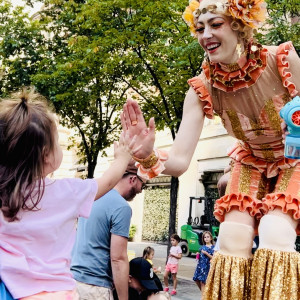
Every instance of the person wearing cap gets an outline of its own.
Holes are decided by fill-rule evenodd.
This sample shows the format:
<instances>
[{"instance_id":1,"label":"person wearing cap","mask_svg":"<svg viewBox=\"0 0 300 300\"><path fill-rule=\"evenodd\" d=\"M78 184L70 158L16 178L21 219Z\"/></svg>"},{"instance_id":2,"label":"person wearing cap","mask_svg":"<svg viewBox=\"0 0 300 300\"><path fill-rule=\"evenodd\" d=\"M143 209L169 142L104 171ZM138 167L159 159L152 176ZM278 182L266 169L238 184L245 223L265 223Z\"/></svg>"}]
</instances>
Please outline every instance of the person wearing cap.
<instances>
[{"instance_id":1,"label":"person wearing cap","mask_svg":"<svg viewBox=\"0 0 300 300\"><path fill-rule=\"evenodd\" d=\"M137 174L137 170L133 161L128 166L126 171L122 178L115 187L100 199L94 202L91 214L89 219L79 218L78 223L76 242L73 249L71 267L72 274L77 282L77 289L80 299L96 299L113 300L113 295L112 291L115 287L119 300L128 300L128 286L129 266L127 254L127 247L130 223L132 212L128 202L144 189L145 183Z\"/></svg>"},{"instance_id":2,"label":"person wearing cap","mask_svg":"<svg viewBox=\"0 0 300 300\"><path fill-rule=\"evenodd\" d=\"M158 292L162 289L160 282L157 276L154 272L151 264L145 259L141 257L139 257L131 260L129 264L129 293L128 300L146 300L149 296Z\"/></svg>"}]
</instances>

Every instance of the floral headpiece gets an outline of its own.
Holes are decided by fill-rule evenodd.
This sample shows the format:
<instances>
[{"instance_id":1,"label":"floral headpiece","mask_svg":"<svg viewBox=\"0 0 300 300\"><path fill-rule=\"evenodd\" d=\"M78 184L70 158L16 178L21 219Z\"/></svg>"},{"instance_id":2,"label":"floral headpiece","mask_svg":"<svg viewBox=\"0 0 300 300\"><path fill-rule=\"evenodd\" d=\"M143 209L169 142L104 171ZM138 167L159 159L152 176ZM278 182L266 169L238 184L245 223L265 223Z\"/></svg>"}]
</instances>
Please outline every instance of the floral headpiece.
<instances>
[{"instance_id":1,"label":"floral headpiece","mask_svg":"<svg viewBox=\"0 0 300 300\"><path fill-rule=\"evenodd\" d=\"M239 19L247 26L252 28L256 28L265 20L266 10L266 3L262 0L231 0L223 1L221 0L204 8L200 9L199 8L201 0L191 0L189 4L186 8L183 14L183 18L190 28L192 35L195 36L196 34L196 29L195 24L198 18L202 14L204 14L208 11L214 13L220 13L231 16L235 19Z\"/></svg>"}]
</instances>

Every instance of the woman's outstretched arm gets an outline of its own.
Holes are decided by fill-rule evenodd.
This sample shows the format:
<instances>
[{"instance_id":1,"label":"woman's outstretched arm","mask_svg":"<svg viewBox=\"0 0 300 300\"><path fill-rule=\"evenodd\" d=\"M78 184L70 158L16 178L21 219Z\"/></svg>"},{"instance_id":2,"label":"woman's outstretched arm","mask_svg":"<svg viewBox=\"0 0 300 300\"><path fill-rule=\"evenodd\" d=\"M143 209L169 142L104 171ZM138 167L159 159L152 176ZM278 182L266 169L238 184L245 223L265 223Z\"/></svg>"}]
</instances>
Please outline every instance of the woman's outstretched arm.
<instances>
[{"instance_id":1,"label":"woman's outstretched arm","mask_svg":"<svg viewBox=\"0 0 300 300\"><path fill-rule=\"evenodd\" d=\"M180 127L169 153L169 157L165 164L166 169L162 173L178 177L186 171L190 163L201 133L203 126L204 118L203 105L194 90L190 88L185 98L183 111L183 115ZM132 100L128 100L124 106L123 112L121 116L121 120L124 131L128 131L131 137L132 136L136 135L136 146L142 145L142 148L134 155L140 158L144 158L150 155L153 149L155 138L155 129L154 118L150 119L148 129L144 120L143 115L137 103Z\"/></svg>"}]
</instances>

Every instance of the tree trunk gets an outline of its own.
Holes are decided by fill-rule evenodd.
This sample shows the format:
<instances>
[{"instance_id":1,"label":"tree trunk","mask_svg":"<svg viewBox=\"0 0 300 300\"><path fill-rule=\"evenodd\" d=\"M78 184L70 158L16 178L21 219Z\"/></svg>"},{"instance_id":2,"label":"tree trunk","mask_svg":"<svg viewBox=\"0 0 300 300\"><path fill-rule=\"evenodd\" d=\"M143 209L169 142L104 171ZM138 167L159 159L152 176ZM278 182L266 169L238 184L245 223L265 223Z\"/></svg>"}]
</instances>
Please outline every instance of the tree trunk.
<instances>
[{"instance_id":1,"label":"tree trunk","mask_svg":"<svg viewBox=\"0 0 300 300\"><path fill-rule=\"evenodd\" d=\"M167 258L168 260L168 256L171 245L170 240L172 234L177 233L176 228L176 219L177 203L178 191L179 185L179 181L177 177L173 177L173 175L171 179L170 199L170 205L169 224L169 235L167 253Z\"/></svg>"},{"instance_id":2,"label":"tree trunk","mask_svg":"<svg viewBox=\"0 0 300 300\"><path fill-rule=\"evenodd\" d=\"M93 178L94 176L94 172L96 167L96 163L90 162L92 163L88 163L88 171L87 178Z\"/></svg>"}]
</instances>

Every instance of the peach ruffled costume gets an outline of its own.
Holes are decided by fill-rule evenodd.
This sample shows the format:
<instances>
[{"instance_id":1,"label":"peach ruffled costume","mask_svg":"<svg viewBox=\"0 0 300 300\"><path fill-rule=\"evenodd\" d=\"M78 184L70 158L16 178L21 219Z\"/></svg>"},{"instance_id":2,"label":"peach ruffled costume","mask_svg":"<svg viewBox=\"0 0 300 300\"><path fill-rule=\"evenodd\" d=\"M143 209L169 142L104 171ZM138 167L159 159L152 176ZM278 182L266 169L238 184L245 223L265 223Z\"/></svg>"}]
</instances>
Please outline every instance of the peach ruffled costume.
<instances>
[{"instance_id":1,"label":"peach ruffled costume","mask_svg":"<svg viewBox=\"0 0 300 300\"><path fill-rule=\"evenodd\" d=\"M204 112L208 118L213 118L214 112L221 117L223 123L229 134L240 141L227 153L233 159L232 174L225 196L217 201L215 207L215 215L219 221L223 222L225 213L233 207L237 207L242 211L247 210L253 216L258 217L277 206L281 207L284 212L292 211L295 219L300 219L300 181L293 180L296 174L298 160L287 159L283 156L284 148L282 141L281 119L279 115L280 109L289 101L299 93L296 87L296 79L300 80L300 66L299 59L290 41L277 47L262 47L258 45L249 45L250 57L242 68L233 72L224 72L219 64L210 64L204 61L203 68L203 73L198 77L191 78L188 82L198 95L200 100L204 102ZM272 186L270 182L272 178L278 178L274 192L270 194ZM293 185L287 183L293 181Z\"/></svg>"},{"instance_id":2,"label":"peach ruffled costume","mask_svg":"<svg viewBox=\"0 0 300 300\"><path fill-rule=\"evenodd\" d=\"M300 60L291 42L287 42L277 46L263 46L256 44L249 44L246 58L240 67L232 71L226 70L223 66L205 61L202 66L203 72L197 77L192 78L188 82L203 103L203 109L206 116L211 119L216 114L221 118L224 126L230 135L237 138L238 142L229 150L228 154L232 159L231 176L227 186L225 195L216 201L214 214L220 222L224 222L224 215L232 209L237 208L241 211L247 211L250 215L259 219L270 210L279 208L285 213L290 213L296 221L300 219L300 160L288 159L284 157L284 145L282 141L281 119L279 113L282 107L294 97L299 95L300 83ZM299 300L300 264L299 253L274 251L266 249L261 249L255 252L253 263L249 260L223 256L213 259L211 267L214 279L208 282L204 299L290 299ZM245 287L238 289L233 288L236 284ZM299 224L296 232L300 234ZM282 269L275 267L280 265L284 267ZM280 285L285 282L284 288ZM280 270L285 270L284 274Z\"/></svg>"}]
</instances>

